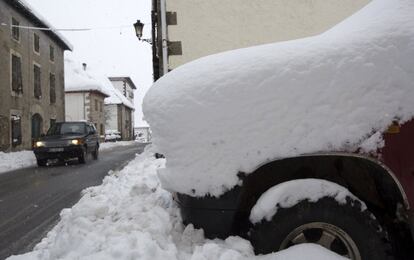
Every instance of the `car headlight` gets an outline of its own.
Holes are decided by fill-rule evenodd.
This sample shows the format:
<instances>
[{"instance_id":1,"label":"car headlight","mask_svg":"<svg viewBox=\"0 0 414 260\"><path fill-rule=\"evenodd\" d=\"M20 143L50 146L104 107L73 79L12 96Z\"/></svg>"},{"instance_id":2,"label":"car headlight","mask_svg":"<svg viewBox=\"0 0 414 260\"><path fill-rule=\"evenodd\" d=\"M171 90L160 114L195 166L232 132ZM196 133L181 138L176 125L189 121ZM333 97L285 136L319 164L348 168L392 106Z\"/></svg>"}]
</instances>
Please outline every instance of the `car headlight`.
<instances>
[{"instance_id":1,"label":"car headlight","mask_svg":"<svg viewBox=\"0 0 414 260\"><path fill-rule=\"evenodd\" d=\"M74 145L78 145L82 143L81 140L77 139L74 139L70 141L70 144Z\"/></svg>"},{"instance_id":2,"label":"car headlight","mask_svg":"<svg viewBox=\"0 0 414 260\"><path fill-rule=\"evenodd\" d=\"M34 146L37 147L44 147L45 146L45 142L40 141L36 141Z\"/></svg>"}]
</instances>

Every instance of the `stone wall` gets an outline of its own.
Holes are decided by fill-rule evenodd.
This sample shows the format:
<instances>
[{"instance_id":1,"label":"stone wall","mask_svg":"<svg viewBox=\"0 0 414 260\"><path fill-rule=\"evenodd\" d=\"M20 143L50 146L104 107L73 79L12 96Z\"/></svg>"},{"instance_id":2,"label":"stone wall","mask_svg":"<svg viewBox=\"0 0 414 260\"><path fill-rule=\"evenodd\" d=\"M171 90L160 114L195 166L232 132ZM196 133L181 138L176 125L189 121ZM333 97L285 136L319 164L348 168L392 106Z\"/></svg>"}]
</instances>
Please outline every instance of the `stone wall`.
<instances>
[{"instance_id":1,"label":"stone wall","mask_svg":"<svg viewBox=\"0 0 414 260\"><path fill-rule=\"evenodd\" d=\"M120 131L122 138L122 140L132 140L133 138L132 116L132 110L129 108L123 105L117 105L117 115L118 127L118 131Z\"/></svg>"},{"instance_id":2,"label":"stone wall","mask_svg":"<svg viewBox=\"0 0 414 260\"><path fill-rule=\"evenodd\" d=\"M107 104L104 109L105 111L105 129L108 130L118 130L118 105L114 104Z\"/></svg>"},{"instance_id":3,"label":"stone wall","mask_svg":"<svg viewBox=\"0 0 414 260\"><path fill-rule=\"evenodd\" d=\"M97 92L90 92L89 97L89 115L88 120L93 123L94 123L99 135L104 135L105 133L105 117L104 100L105 96Z\"/></svg>"},{"instance_id":4,"label":"stone wall","mask_svg":"<svg viewBox=\"0 0 414 260\"><path fill-rule=\"evenodd\" d=\"M11 151L31 148L32 138L32 117L40 115L41 121L41 132L45 132L49 128L51 119L58 121L64 121L64 71L63 54L64 50L58 44L42 31L25 29L19 29L20 37L19 41L13 40L10 26L0 26L0 124L0 151ZM21 61L23 92L22 94L16 94L12 91L11 84L11 53L21 57ZM0 1L0 23L11 24L12 17L19 21L20 25L25 26L34 26L31 22L7 5L4 1ZM11 146L11 115L21 116L22 141L20 145ZM36 63L41 69L41 90L42 94L39 99L34 97L34 76L33 67ZM56 102L51 104L50 100L49 81L50 72L55 75L56 83ZM39 53L35 52L34 47L34 32L40 37L40 49ZM54 47L54 61L50 61L50 46Z\"/></svg>"}]
</instances>

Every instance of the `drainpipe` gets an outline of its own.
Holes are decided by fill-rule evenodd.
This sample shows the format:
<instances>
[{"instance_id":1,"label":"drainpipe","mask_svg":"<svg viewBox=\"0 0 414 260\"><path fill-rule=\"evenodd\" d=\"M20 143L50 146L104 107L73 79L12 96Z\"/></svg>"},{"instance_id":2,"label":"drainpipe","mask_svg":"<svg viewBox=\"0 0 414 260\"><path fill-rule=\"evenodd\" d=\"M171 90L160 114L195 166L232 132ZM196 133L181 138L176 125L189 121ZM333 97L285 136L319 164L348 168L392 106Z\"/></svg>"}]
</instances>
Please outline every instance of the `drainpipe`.
<instances>
[{"instance_id":1,"label":"drainpipe","mask_svg":"<svg viewBox=\"0 0 414 260\"><path fill-rule=\"evenodd\" d=\"M121 134L122 141L124 141L124 137L125 139L123 124L124 126L123 119L123 105L121 104L122 105L117 105L120 107L116 107L120 109L120 113L119 113L121 118L120 119L121 124L120 125L119 130L121 131L119 131Z\"/></svg>"},{"instance_id":2,"label":"drainpipe","mask_svg":"<svg viewBox=\"0 0 414 260\"><path fill-rule=\"evenodd\" d=\"M168 73L168 46L167 33L166 14L166 0L160 0L161 22L162 50L163 70L162 75L164 75Z\"/></svg>"},{"instance_id":3,"label":"drainpipe","mask_svg":"<svg viewBox=\"0 0 414 260\"><path fill-rule=\"evenodd\" d=\"M86 93L84 91L83 93L83 117L85 121L86 119L86 96L85 98Z\"/></svg>"}]
</instances>

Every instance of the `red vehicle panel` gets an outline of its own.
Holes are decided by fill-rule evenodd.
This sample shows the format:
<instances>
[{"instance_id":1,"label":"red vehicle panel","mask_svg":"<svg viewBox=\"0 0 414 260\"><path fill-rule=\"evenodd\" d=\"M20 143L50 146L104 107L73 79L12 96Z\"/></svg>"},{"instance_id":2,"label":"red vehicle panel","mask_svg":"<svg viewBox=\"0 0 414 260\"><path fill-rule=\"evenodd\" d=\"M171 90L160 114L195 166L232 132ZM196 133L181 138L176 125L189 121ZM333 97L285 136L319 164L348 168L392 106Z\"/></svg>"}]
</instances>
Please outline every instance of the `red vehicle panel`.
<instances>
[{"instance_id":1,"label":"red vehicle panel","mask_svg":"<svg viewBox=\"0 0 414 260\"><path fill-rule=\"evenodd\" d=\"M395 125L384 135L385 145L381 152L381 161L389 168L390 168L397 178L402 186L407 196L410 206L414 205L414 119L401 126Z\"/></svg>"}]
</instances>

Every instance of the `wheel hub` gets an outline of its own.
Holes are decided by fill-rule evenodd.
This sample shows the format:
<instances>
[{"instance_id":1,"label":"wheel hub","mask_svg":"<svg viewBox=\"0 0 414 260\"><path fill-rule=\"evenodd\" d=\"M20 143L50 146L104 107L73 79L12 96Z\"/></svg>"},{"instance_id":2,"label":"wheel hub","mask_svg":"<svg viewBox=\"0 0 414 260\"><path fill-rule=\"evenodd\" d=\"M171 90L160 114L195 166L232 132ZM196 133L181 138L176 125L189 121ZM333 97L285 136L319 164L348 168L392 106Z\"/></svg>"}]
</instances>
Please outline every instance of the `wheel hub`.
<instances>
[{"instance_id":1,"label":"wheel hub","mask_svg":"<svg viewBox=\"0 0 414 260\"><path fill-rule=\"evenodd\" d=\"M305 243L314 243L324 247L329 250L334 252L342 256L349 258L353 260L362 260L361 255L358 248L352 238L344 231L338 227L327 223L319 222L314 222L312 223L308 223L298 227L288 234L281 244L280 250L285 249L291 246L300 244Z\"/></svg>"}]
</instances>

